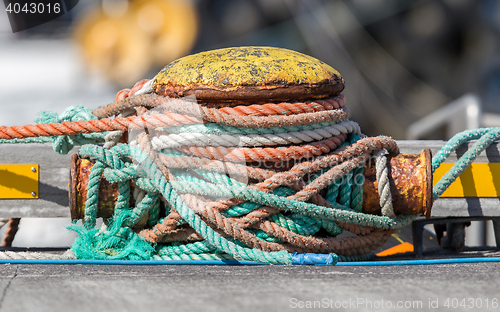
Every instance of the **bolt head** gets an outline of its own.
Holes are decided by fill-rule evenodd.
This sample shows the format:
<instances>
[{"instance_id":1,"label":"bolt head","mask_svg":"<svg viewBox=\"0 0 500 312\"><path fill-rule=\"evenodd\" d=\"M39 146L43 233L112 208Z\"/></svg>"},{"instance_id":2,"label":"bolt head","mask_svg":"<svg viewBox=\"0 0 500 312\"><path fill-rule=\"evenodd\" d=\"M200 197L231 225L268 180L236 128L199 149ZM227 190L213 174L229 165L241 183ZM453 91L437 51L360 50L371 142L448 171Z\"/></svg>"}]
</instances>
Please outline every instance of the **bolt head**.
<instances>
[{"instance_id":1,"label":"bolt head","mask_svg":"<svg viewBox=\"0 0 500 312\"><path fill-rule=\"evenodd\" d=\"M31 170L32 172L36 172L36 168L35 167L31 167Z\"/></svg>"},{"instance_id":2,"label":"bolt head","mask_svg":"<svg viewBox=\"0 0 500 312\"><path fill-rule=\"evenodd\" d=\"M35 197L36 196L36 192L31 192L31 196Z\"/></svg>"}]
</instances>

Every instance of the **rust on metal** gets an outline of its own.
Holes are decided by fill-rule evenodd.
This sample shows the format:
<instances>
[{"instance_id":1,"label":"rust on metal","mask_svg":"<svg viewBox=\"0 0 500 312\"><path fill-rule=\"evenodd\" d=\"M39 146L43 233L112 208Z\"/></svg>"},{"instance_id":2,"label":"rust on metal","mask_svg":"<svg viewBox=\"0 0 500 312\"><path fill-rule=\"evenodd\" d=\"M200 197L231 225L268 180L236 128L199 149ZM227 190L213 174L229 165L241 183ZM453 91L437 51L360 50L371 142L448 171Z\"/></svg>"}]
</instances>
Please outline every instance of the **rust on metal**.
<instances>
[{"instance_id":1,"label":"rust on metal","mask_svg":"<svg viewBox=\"0 0 500 312\"><path fill-rule=\"evenodd\" d=\"M394 157L389 157L389 179L395 215L422 213L430 217L432 202L432 186L431 157L430 150L426 149L420 154L400 154ZM69 187L71 215L72 219L83 219L89 177L93 162L87 159L79 158L75 153L72 157L70 182ZM381 215L380 200L374 162L372 161L365 164L363 190L363 212L376 215ZM97 216L105 219L112 216L118 193L118 187L116 183L109 183L102 176L98 198L99 202Z\"/></svg>"},{"instance_id":2,"label":"rust on metal","mask_svg":"<svg viewBox=\"0 0 500 312\"><path fill-rule=\"evenodd\" d=\"M421 154L400 154L394 157L388 156L389 181L393 204L395 215L423 213L428 218L430 217L432 204L432 182L431 159L431 153L429 149L425 149ZM364 190L363 199L363 212L377 215L381 215L380 198L378 191L378 184L376 180L376 173L374 160L365 165L364 175L365 179L363 186Z\"/></svg>"},{"instance_id":3,"label":"rust on metal","mask_svg":"<svg viewBox=\"0 0 500 312\"><path fill-rule=\"evenodd\" d=\"M69 187L69 200L70 212L72 220L84 218L85 204L87 196L87 190L89 177L93 163L91 160L79 157L77 154L72 154L71 163ZM101 217L105 220L113 216L114 207L118 196L118 188L117 183L111 183L102 177L99 188L97 217Z\"/></svg>"}]
</instances>

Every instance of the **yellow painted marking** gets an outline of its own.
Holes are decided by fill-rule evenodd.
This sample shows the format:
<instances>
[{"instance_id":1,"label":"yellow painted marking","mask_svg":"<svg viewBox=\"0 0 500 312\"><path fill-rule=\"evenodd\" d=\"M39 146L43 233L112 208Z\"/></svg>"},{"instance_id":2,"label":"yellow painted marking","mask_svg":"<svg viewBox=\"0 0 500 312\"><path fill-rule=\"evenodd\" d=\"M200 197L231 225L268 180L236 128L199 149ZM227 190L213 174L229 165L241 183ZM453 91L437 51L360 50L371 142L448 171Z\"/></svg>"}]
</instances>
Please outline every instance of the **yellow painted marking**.
<instances>
[{"instance_id":1,"label":"yellow painted marking","mask_svg":"<svg viewBox=\"0 0 500 312\"><path fill-rule=\"evenodd\" d=\"M500 191L500 163L472 163L457 179L440 197L499 197ZM453 163L443 163L435 172L433 176L433 183L436 184L439 180L453 165Z\"/></svg>"},{"instance_id":2,"label":"yellow painted marking","mask_svg":"<svg viewBox=\"0 0 500 312\"><path fill-rule=\"evenodd\" d=\"M397 240L402 244L405 243L397 234L392 234L391 236L395 238Z\"/></svg>"},{"instance_id":3,"label":"yellow painted marking","mask_svg":"<svg viewBox=\"0 0 500 312\"><path fill-rule=\"evenodd\" d=\"M39 194L38 188L39 184L39 166L36 164L0 164L0 199L33 199L38 198Z\"/></svg>"},{"instance_id":4,"label":"yellow painted marking","mask_svg":"<svg viewBox=\"0 0 500 312\"><path fill-rule=\"evenodd\" d=\"M341 77L338 71L320 60L304 54L286 49L270 47L237 47L209 51L187 56L173 62L168 65L155 77L154 86L161 84L172 86L208 86L218 88L223 88L241 86L258 86L283 83L294 84L313 84L322 82L333 77Z\"/></svg>"}]
</instances>

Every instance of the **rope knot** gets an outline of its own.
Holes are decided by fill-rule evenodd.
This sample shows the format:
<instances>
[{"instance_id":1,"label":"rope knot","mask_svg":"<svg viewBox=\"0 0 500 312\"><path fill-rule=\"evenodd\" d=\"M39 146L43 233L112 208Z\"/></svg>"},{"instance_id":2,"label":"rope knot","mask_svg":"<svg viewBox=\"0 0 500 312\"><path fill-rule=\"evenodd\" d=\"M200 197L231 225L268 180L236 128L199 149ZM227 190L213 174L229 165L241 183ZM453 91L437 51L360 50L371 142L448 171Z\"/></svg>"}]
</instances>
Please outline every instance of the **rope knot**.
<instances>
[{"instance_id":1,"label":"rope knot","mask_svg":"<svg viewBox=\"0 0 500 312\"><path fill-rule=\"evenodd\" d=\"M41 111L35 121L37 123L49 124L54 123L69 122L93 120L97 119L89 108L79 105L75 105L67 108L63 113L59 115L55 112L49 111ZM67 154L75 145L79 145L91 143L95 143L98 140L102 140L107 133L89 133L87 134L68 135L51 137L53 144L53 149L60 154Z\"/></svg>"}]
</instances>

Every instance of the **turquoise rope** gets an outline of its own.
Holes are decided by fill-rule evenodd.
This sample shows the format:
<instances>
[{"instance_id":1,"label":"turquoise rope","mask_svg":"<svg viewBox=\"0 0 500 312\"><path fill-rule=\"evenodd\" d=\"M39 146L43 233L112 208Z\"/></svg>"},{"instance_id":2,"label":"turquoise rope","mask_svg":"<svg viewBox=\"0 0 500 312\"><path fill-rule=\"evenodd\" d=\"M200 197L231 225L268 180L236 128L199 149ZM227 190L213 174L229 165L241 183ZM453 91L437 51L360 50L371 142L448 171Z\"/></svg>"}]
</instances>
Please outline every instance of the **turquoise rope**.
<instances>
[{"instance_id":1,"label":"turquoise rope","mask_svg":"<svg viewBox=\"0 0 500 312\"><path fill-rule=\"evenodd\" d=\"M134 146L130 146L131 154L133 158L137 160L147 168L146 172L154 184L162 194L165 199L174 206L181 217L199 234L212 245L217 247L217 249L231 255L236 258L257 261L265 263L277 263L292 264L292 258L287 251L269 252L264 252L258 249L243 248L224 238L207 226L180 198L175 190L171 186L172 182L168 182L156 166L142 150Z\"/></svg>"},{"instance_id":2,"label":"turquoise rope","mask_svg":"<svg viewBox=\"0 0 500 312\"><path fill-rule=\"evenodd\" d=\"M92 249L101 254L95 259L141 259L152 258L155 254L154 249L130 229L148 216L147 222L151 226L160 221L160 194L179 211L183 219L179 224L187 223L203 236L210 249L191 259L245 259L270 263L291 263L293 257L285 252L266 253L256 249L250 249L238 243L221 237L199 219L180 199L177 193L188 193L211 197L239 199L245 201L222 212L227 217L242 216L263 205L279 208L286 212L270 216L269 220L290 231L302 235L315 235L322 226L333 235L338 235L342 231L335 222L343 222L383 229L393 229L410 223L416 216L410 215L391 218L362 214L362 201L363 167L356 168L331 184L327 189L325 197L335 209L331 209L305 202L286 199L296 191L281 186L269 194L247 188L245 184L224 175L208 171L192 170L196 176L180 171L172 170L178 181L165 181L149 157L135 147L121 146L107 151L99 147L84 145L83 153L98 159L89 177L89 188L87 194L84 227L76 230L87 235L93 233L92 242L88 241ZM457 162L433 188L433 198L437 199L462 172L491 144L500 138L500 128L483 128L463 132L456 135L434 156L432 164L433 173L447 157L461 145L472 140L478 140ZM287 127L249 128L228 126L212 123L165 128L167 133L242 134L256 134L279 133L317 129L338 123L339 121ZM108 181L118 183L118 196L114 216L106 230L101 232L94 230L97 208L97 196L100 178L103 174ZM57 153L67 153L73 146L103 141L106 132L74 135L7 140L0 140L0 143L39 143L52 142ZM45 123L96 119L90 110L82 106L71 106L60 115L52 112L42 112L36 122ZM131 179L148 194L134 207L130 207L130 187L128 183ZM260 230L251 230L259 238L273 243L280 240ZM340 257L342 261L366 260L373 254L351 257ZM174 150L166 150L165 154L174 156L187 155ZM354 143L359 137L351 135L345 145ZM139 167L130 163L130 156L140 163ZM174 257L188 257L189 252ZM163 257L171 256L164 253Z\"/></svg>"},{"instance_id":3,"label":"turquoise rope","mask_svg":"<svg viewBox=\"0 0 500 312\"><path fill-rule=\"evenodd\" d=\"M363 176L364 168L365 167L359 167L354 170L353 175L353 179L354 179L353 183L352 196L351 207L354 211L359 212L363 211L362 210L363 194L364 174Z\"/></svg>"},{"instance_id":4,"label":"turquoise rope","mask_svg":"<svg viewBox=\"0 0 500 312\"><path fill-rule=\"evenodd\" d=\"M361 214L362 200L362 167L356 168L328 187L326 197L336 210L286 198L296 192L284 186L267 193L251 189L245 184L224 175L208 171L192 170L196 176L177 170L171 170L178 181L167 181L146 153L134 146L120 145L109 150L96 146L84 145L80 154L98 159L90 174L83 227L75 225L71 227L81 235L72 246L81 258L104 259L143 259L198 260L243 259L268 263L315 263L326 259L313 254L292 255L285 251L269 252L249 248L239 242L222 237L205 224L180 198L177 193L197 194L208 197L241 199L242 203L222 212L229 217L237 217L248 213L261 206L278 207L285 212L272 215L268 219L287 230L300 235L315 235L322 227L334 236L343 232L335 222L343 222L385 229L390 229L406 225L414 219L414 215L391 218ZM160 221L160 194L183 217L179 224L188 224L205 239L202 245L187 244L157 248L142 240L131 228L146 221L151 226ZM242 134L280 133L318 129L338 123L338 121L287 127L252 128L234 127L216 124L190 125L162 129L169 133ZM109 182L118 183L118 196L113 218L107 221L108 227L94 230L97 211L97 195L102 174ZM92 133L66 136L31 138L20 140L2 140L0 143L32 143L53 142L55 151L66 154L74 145L102 142L106 133ZM72 106L60 115L49 112L42 112L36 123L47 123L96 119L90 110L81 106ZM147 193L135 207L130 207L130 179ZM257 237L268 242L280 242L279 239L260 230L250 230ZM372 254L353 257L341 257L343 261L372 258ZM345 145L352 144L360 138L356 135L350 135ZM329 255L327 262L335 263L339 257L335 255ZM167 149L166 154L176 156L185 154ZM130 163L133 158L139 165ZM484 139L486 145L491 140ZM171 208L165 207L167 214Z\"/></svg>"},{"instance_id":5,"label":"turquoise rope","mask_svg":"<svg viewBox=\"0 0 500 312\"><path fill-rule=\"evenodd\" d=\"M500 128L478 128L480 129L467 130L459 133L454 136L441 148L439 152L434 155L432 159L432 171L434 172L444 161L451 153L455 151L463 144L468 142L472 140L476 140L480 138L484 135L492 131L496 131Z\"/></svg>"},{"instance_id":6,"label":"turquoise rope","mask_svg":"<svg viewBox=\"0 0 500 312\"><path fill-rule=\"evenodd\" d=\"M313 217L318 217L333 221L337 221L351 223L358 225L368 226L386 229L393 229L407 223L406 215L394 218L375 216L351 211L336 209L332 209L308 203L291 200L274 195L246 188L226 188L209 184L201 185L197 183L189 182L181 182L171 181L170 183L173 190L182 193L191 193L199 195L234 198L254 202L263 205L281 208L283 210L307 215ZM340 205L336 203L335 207Z\"/></svg>"},{"instance_id":7,"label":"turquoise rope","mask_svg":"<svg viewBox=\"0 0 500 312\"><path fill-rule=\"evenodd\" d=\"M237 260L231 256L226 254L210 253L201 253L199 254L188 254L170 255L172 256L164 255L156 255L150 260L158 260L179 261L206 261L229 260Z\"/></svg>"},{"instance_id":8,"label":"turquoise rope","mask_svg":"<svg viewBox=\"0 0 500 312\"><path fill-rule=\"evenodd\" d=\"M322 218L327 220L344 222L386 229L392 229L397 228L408 223L410 218L407 216L400 216L395 218L391 218L365 214L352 211L336 209L332 209L308 203L291 200L275 195L239 186L230 188L205 182L200 182L172 181L168 184L171 189L182 193L189 193L207 196L213 196L225 198L234 198L249 201L263 205L275 207L279 207L283 210L307 215L313 217ZM88 156L92 155L97 158L101 157L109 160L114 157L106 156L107 150L97 146L92 146L87 150L87 146L83 146L80 151L81 155ZM346 209L341 204L331 203L336 208ZM116 147L124 148L125 144ZM152 170L148 167L149 173L150 175ZM132 177L124 177L124 179L134 178ZM138 149L136 146L133 150Z\"/></svg>"},{"instance_id":9,"label":"turquoise rope","mask_svg":"<svg viewBox=\"0 0 500 312\"><path fill-rule=\"evenodd\" d=\"M362 208L363 185L364 179L363 173L364 171L364 167L360 166L342 176L334 181L328 186L325 198L330 204L334 205L338 202L341 206L335 206L339 209L353 210L357 212L361 212ZM350 134L347 141L343 143L340 148L353 144L361 138L356 134ZM318 176L331 168L328 168L315 175Z\"/></svg>"},{"instance_id":10,"label":"turquoise rope","mask_svg":"<svg viewBox=\"0 0 500 312\"><path fill-rule=\"evenodd\" d=\"M217 249L231 255L236 258L262 262L279 264L277 263L291 264L293 260L291 255L287 251L269 252L264 252L258 249L253 249L241 247L234 243L222 237L205 224L180 198L175 190L172 189L171 185L160 172L156 166L142 150L134 146L119 145L109 151L95 146L88 147L83 146L79 152L83 155L92 156L96 157L100 160L113 160L115 155L114 150L122 150L122 155L126 148L130 151L132 157L139 162L153 183L162 194L164 198L176 208L176 210L187 223L201 235L212 245L217 247ZM116 162L109 162L112 164L120 163ZM82 245L76 245L77 248ZM83 236L88 237L88 235Z\"/></svg>"},{"instance_id":11,"label":"turquoise rope","mask_svg":"<svg viewBox=\"0 0 500 312\"><path fill-rule=\"evenodd\" d=\"M96 225L96 221L98 205L98 201L99 187L101 179L102 174L104 171L104 167L102 163L96 163L92 168L89 178L88 184L87 195L85 206L85 210L84 223L87 228L92 228Z\"/></svg>"},{"instance_id":12,"label":"turquoise rope","mask_svg":"<svg viewBox=\"0 0 500 312\"><path fill-rule=\"evenodd\" d=\"M129 227L133 227L143 219L147 214L153 212L155 220L155 224L157 223L159 218L159 214L154 210L159 210L159 195L155 194L147 193L141 201L137 205L137 206L132 209L128 212L129 214L128 218L125 220L124 225Z\"/></svg>"},{"instance_id":13,"label":"turquoise rope","mask_svg":"<svg viewBox=\"0 0 500 312\"><path fill-rule=\"evenodd\" d=\"M432 167L434 172L441 164L452 152L457 150L460 145L472 140L478 139L476 143L467 151L433 187L433 200L436 200L467 168L479 155L482 152L495 141L500 138L500 128L482 128L480 129L470 130L459 133L449 140L445 145L436 155L433 160Z\"/></svg>"},{"instance_id":14,"label":"turquoise rope","mask_svg":"<svg viewBox=\"0 0 500 312\"><path fill-rule=\"evenodd\" d=\"M298 234L305 235L317 232L317 227L323 223L333 223L330 221L337 221L388 229L404 225L412 221L416 216L403 216L392 219L378 216L368 216L357 212L360 208L361 201L353 199L359 198L359 187L362 183L359 175L361 168L357 168L351 172L354 179L346 179L350 182L332 184L328 189L327 199L331 200L340 196L342 205L337 203L336 208L327 210L323 207L307 203L294 201L283 198L283 194L269 194L249 189L242 183L228 177L207 171L194 170L201 178L194 177L181 172L178 174L179 180L170 182L162 194L174 191L198 194L206 196L220 196L245 200L245 202L235 209L247 208L234 216L246 214L258 206L263 205L278 207L286 211L292 212L292 216L306 216L314 222L302 228L299 220L280 214L268 218L277 224ZM457 162L452 168L434 188L434 198L438 197L473 161L488 146L500 137L500 128L471 130L459 134L450 140L433 159L433 170L437 168L449 154L458 148L462 144L472 140L478 140ZM131 168L121 165L117 158L111 153L104 152L101 148L91 147L91 155L100 157L104 163L122 169L115 169L114 180L121 182L131 178L138 179L145 179L138 175L134 176ZM207 241L210 239L217 244L216 250L231 250L232 246L210 233L206 233ZM233 256L249 259L256 256L241 246L243 250L236 250ZM199 227L199 221L189 215L189 211L186 211L187 221L196 230L203 230L203 226ZM340 257L341 261L366 260L373 256L369 254L350 258L346 257ZM268 241L277 241L277 239L261 231L254 231L256 236ZM342 199L342 188L347 189L343 194L351 192L350 201ZM167 185L157 177L152 184L157 185ZM287 189L278 187L277 191L282 191ZM88 205L88 210L92 212L92 205ZM106 174L112 176L111 172L106 170ZM128 153L121 151L122 156ZM203 254L212 255L209 252ZM272 261L268 258L264 261ZM119 150L115 151L117 155Z\"/></svg>"}]
</instances>

